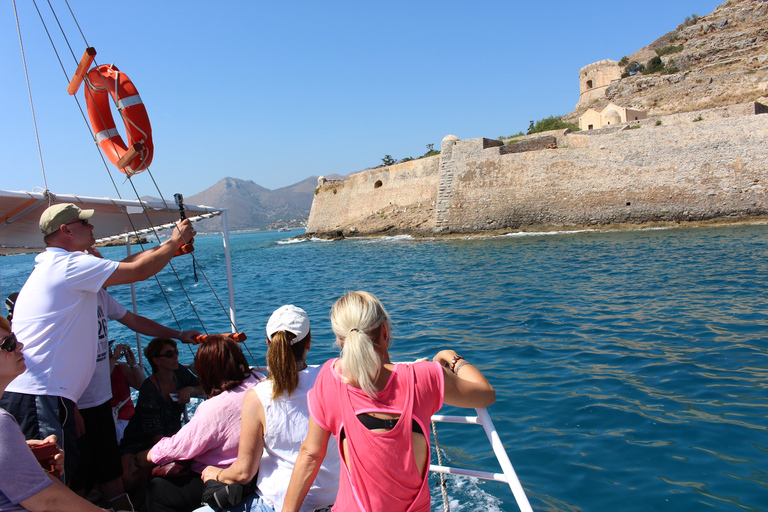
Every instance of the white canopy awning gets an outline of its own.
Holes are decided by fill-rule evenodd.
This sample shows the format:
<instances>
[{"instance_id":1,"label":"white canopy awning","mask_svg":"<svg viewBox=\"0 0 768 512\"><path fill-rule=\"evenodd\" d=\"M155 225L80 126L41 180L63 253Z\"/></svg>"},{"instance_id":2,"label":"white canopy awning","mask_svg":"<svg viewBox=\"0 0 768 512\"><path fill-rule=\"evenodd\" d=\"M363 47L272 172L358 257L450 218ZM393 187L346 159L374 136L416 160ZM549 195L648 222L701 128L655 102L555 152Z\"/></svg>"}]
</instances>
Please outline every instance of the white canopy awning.
<instances>
[{"instance_id":1,"label":"white canopy awning","mask_svg":"<svg viewBox=\"0 0 768 512\"><path fill-rule=\"evenodd\" d=\"M172 226L179 218L179 210L174 202L147 201L85 197L73 195L54 194L54 203L73 203L82 209L94 209L95 213L91 222L94 226L94 235L98 242L110 239L124 238L128 235L150 233L147 238L153 242L152 227L160 229ZM45 246L39 226L39 219L42 213L48 206L48 198L44 193L23 191L10 191L0 190L0 255L43 251ZM224 209L198 205L188 205L184 204L188 219L195 221L220 215Z\"/></svg>"}]
</instances>

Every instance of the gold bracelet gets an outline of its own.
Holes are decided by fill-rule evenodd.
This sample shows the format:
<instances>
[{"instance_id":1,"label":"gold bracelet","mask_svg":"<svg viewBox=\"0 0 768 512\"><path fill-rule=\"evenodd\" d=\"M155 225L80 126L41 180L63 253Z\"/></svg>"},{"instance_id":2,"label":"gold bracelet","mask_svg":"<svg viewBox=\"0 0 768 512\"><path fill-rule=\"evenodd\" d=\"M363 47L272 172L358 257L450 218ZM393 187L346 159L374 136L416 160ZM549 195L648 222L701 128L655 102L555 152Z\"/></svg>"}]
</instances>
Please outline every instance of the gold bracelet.
<instances>
[{"instance_id":1,"label":"gold bracelet","mask_svg":"<svg viewBox=\"0 0 768 512\"><path fill-rule=\"evenodd\" d=\"M219 477L221 473L222 473L224 469L220 469L220 470L217 474L215 480L218 482L220 482Z\"/></svg>"}]
</instances>

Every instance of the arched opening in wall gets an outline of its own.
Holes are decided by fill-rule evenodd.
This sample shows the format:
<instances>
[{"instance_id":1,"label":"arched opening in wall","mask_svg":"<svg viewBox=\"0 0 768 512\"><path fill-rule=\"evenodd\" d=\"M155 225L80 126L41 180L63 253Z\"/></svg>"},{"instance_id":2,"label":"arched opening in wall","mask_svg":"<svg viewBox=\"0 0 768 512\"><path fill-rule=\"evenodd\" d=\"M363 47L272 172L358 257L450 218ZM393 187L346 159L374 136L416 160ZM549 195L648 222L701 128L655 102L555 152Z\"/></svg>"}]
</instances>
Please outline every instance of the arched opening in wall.
<instances>
[{"instance_id":1,"label":"arched opening in wall","mask_svg":"<svg viewBox=\"0 0 768 512\"><path fill-rule=\"evenodd\" d=\"M589 89L593 88L593 81L591 80L587 80L586 85L587 89Z\"/></svg>"},{"instance_id":2,"label":"arched opening in wall","mask_svg":"<svg viewBox=\"0 0 768 512\"><path fill-rule=\"evenodd\" d=\"M383 184L381 180L377 180L374 185L374 189L380 188Z\"/></svg>"}]
</instances>

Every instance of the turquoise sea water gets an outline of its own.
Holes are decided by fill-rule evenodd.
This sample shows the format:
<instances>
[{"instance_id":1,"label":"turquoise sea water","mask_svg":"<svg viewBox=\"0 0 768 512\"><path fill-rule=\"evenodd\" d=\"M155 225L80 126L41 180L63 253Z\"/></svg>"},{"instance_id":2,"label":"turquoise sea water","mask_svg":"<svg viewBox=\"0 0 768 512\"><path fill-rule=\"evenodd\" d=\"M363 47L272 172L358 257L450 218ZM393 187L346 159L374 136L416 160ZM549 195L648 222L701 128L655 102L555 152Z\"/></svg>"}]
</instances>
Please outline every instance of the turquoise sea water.
<instances>
[{"instance_id":1,"label":"turquoise sea water","mask_svg":"<svg viewBox=\"0 0 768 512\"><path fill-rule=\"evenodd\" d=\"M284 238L292 233L262 232L231 235L239 327L249 335L248 348L256 363L264 364L264 323L273 309L287 302L306 308L312 320L313 341L309 362L318 364L336 354L328 314L333 301L347 290L366 289L381 297L395 321L393 360L432 356L442 348L454 348L482 370L497 389L497 403L489 409L534 510L607 512L716 510L737 512L768 509L768 226L730 227L510 236L476 240L412 240L405 237L375 240L293 242ZM438 431L442 452L453 466L499 471L481 428L469 425L439 425ZM448 491L454 510L518 510L506 485L451 477ZM189 257L175 258L174 267L209 332L228 331L227 320L204 280L194 283ZM197 236L195 256L218 295L227 300L220 236ZM155 280L137 285L139 313L170 325L176 325ZM0 293L4 297L21 286L33 264L33 256L0 257ZM162 287L183 327L203 330L174 277L166 270L159 276ZM110 290L125 306L131 304L127 288ZM111 323L112 337L132 339L117 323ZM106 257L122 259L123 247L103 250ZM433 484L433 510L441 509L440 491ZM184 361L192 360L191 350L182 352Z\"/></svg>"}]
</instances>

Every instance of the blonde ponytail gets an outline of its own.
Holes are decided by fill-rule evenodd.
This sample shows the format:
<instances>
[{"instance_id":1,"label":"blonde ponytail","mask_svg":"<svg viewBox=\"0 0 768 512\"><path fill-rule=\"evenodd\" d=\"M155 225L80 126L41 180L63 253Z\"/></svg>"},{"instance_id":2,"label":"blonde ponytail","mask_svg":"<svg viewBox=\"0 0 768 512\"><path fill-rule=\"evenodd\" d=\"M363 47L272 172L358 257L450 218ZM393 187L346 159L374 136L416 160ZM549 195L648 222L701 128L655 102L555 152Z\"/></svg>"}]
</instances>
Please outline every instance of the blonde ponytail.
<instances>
[{"instance_id":1,"label":"blonde ponytail","mask_svg":"<svg viewBox=\"0 0 768 512\"><path fill-rule=\"evenodd\" d=\"M389 328L390 321L389 316L380 301L372 294L362 291L346 292L343 297L337 300L331 311L331 323L339 345L343 341L343 347L341 359L344 375L350 379L350 383L362 389L370 398L375 399L377 391L375 384L380 372L381 362L376 349L381 330L381 326L386 323Z\"/></svg>"}]
</instances>

